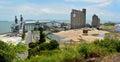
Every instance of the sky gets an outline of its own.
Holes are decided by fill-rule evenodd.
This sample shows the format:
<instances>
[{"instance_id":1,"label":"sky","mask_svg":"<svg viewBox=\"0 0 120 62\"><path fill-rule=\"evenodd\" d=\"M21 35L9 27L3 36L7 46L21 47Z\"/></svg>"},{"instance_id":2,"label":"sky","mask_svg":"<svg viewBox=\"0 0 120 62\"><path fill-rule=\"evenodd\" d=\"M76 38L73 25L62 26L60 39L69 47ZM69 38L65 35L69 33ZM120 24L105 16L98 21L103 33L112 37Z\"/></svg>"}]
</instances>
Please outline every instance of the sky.
<instances>
[{"instance_id":1,"label":"sky","mask_svg":"<svg viewBox=\"0 0 120 62\"><path fill-rule=\"evenodd\" d=\"M101 20L101 22L105 22L109 21L114 22L120 22L120 0L0 0L0 21L14 21L14 17L17 16L19 20L20 16L20 14L22 14L24 18L24 20L69 20L68 22L70 22L70 17L70 13L72 9L82 10L84 7L87 11L87 20L89 23L92 19L92 15L94 14L98 15Z\"/></svg>"}]
</instances>

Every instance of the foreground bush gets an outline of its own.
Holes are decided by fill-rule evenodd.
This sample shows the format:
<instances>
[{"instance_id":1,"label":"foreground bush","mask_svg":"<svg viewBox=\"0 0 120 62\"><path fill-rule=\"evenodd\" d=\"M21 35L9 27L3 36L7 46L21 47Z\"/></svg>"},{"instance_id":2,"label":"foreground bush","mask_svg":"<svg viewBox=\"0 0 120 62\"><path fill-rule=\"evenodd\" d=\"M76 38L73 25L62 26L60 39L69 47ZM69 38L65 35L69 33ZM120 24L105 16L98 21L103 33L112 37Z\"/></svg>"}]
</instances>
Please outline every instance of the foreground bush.
<instances>
[{"instance_id":1,"label":"foreground bush","mask_svg":"<svg viewBox=\"0 0 120 62\"><path fill-rule=\"evenodd\" d=\"M39 50L53 50L59 48L59 43L55 40L51 40L50 43L43 43L39 45Z\"/></svg>"},{"instance_id":2,"label":"foreground bush","mask_svg":"<svg viewBox=\"0 0 120 62\"><path fill-rule=\"evenodd\" d=\"M55 40L51 40L50 43L50 50L56 49L59 48L59 43Z\"/></svg>"},{"instance_id":3,"label":"foreground bush","mask_svg":"<svg viewBox=\"0 0 120 62\"><path fill-rule=\"evenodd\" d=\"M12 43L9 44L2 41L0 41L0 62L14 62L15 60L15 58L16 60L18 56L17 55L17 54L22 53L26 51L27 51L27 45L26 45L22 43L20 43L16 45L10 44Z\"/></svg>"}]
</instances>

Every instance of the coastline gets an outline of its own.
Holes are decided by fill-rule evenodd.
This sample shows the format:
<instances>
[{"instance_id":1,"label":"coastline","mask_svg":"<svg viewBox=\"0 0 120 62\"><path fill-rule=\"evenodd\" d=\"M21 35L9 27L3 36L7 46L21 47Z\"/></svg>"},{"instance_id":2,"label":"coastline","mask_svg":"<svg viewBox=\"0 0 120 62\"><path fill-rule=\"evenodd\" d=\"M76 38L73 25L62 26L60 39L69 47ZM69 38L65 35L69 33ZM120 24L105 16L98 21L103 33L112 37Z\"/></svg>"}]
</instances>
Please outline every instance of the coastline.
<instances>
[{"instance_id":1,"label":"coastline","mask_svg":"<svg viewBox=\"0 0 120 62\"><path fill-rule=\"evenodd\" d=\"M0 33L0 35L2 35L11 33L13 32L7 32L3 33Z\"/></svg>"}]
</instances>

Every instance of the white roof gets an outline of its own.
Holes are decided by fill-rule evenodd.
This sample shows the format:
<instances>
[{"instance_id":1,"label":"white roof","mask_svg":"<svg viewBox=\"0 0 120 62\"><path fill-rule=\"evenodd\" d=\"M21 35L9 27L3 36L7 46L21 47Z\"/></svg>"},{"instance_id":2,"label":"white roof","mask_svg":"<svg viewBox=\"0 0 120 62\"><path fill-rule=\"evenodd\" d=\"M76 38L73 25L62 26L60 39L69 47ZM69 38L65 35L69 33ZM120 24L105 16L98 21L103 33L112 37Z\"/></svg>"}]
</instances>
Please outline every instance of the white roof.
<instances>
[{"instance_id":1,"label":"white roof","mask_svg":"<svg viewBox=\"0 0 120 62\"><path fill-rule=\"evenodd\" d=\"M54 23L52 22L56 23L60 23L61 22L53 21L48 20L50 21L41 21L37 20L39 21L25 21L26 24L37 23Z\"/></svg>"},{"instance_id":2,"label":"white roof","mask_svg":"<svg viewBox=\"0 0 120 62\"><path fill-rule=\"evenodd\" d=\"M120 26L120 24L116 24L115 26Z\"/></svg>"}]
</instances>

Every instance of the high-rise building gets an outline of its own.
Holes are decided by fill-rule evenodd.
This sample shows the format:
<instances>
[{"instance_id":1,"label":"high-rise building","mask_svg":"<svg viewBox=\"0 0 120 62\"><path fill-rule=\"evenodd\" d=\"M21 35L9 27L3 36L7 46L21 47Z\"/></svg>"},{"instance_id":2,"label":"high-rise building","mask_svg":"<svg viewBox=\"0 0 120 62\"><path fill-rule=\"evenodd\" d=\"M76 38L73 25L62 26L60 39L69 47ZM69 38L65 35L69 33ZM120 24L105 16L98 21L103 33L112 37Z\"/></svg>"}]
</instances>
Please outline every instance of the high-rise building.
<instances>
[{"instance_id":1,"label":"high-rise building","mask_svg":"<svg viewBox=\"0 0 120 62\"><path fill-rule=\"evenodd\" d=\"M91 22L92 26L93 27L97 28L100 27L100 19L95 13L92 17L92 24Z\"/></svg>"},{"instance_id":2,"label":"high-rise building","mask_svg":"<svg viewBox=\"0 0 120 62\"><path fill-rule=\"evenodd\" d=\"M71 16L71 29L73 29L84 28L86 24L86 9L81 10L83 11L72 9Z\"/></svg>"}]
</instances>

